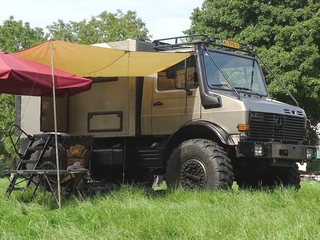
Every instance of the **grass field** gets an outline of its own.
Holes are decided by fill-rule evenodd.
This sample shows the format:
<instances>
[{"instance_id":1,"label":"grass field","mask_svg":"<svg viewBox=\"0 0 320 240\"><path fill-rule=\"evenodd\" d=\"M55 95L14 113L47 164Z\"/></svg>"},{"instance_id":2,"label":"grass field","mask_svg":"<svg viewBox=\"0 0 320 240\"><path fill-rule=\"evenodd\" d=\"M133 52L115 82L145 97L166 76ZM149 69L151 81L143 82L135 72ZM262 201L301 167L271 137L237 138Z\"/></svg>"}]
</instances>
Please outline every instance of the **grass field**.
<instances>
[{"instance_id":1,"label":"grass field","mask_svg":"<svg viewBox=\"0 0 320 240\"><path fill-rule=\"evenodd\" d=\"M320 182L302 182L302 188L297 192L292 189L277 189L272 192L258 191L241 191L235 186L232 191L208 192L188 192L176 191L158 195L147 193L144 189L133 186L124 186L119 190L82 201L75 199L63 200L61 209L57 209L56 204L49 196L40 192L32 202L21 199L18 193L13 195L8 199L3 196L8 183L8 179L0 179L0 236L1 240L8 239L111 239L227 239L233 240L248 239L281 239L296 240L320 239Z\"/></svg>"}]
</instances>

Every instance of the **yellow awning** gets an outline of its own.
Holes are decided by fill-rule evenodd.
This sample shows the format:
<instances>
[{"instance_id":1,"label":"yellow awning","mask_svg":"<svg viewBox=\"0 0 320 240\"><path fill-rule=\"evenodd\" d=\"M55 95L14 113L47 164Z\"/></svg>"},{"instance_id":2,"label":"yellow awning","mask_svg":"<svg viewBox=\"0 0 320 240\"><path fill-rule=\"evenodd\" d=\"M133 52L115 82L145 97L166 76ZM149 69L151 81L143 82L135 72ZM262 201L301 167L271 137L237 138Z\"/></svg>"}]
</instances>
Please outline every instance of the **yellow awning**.
<instances>
[{"instance_id":1,"label":"yellow awning","mask_svg":"<svg viewBox=\"0 0 320 240\"><path fill-rule=\"evenodd\" d=\"M133 52L122 50L112 49L86 45L72 43L55 40L52 40L28 49L14 53L14 55L40 63L51 66L50 44L52 43L54 67L61 70L81 76L88 77L112 77L116 76L120 77L129 76L146 76L163 70L189 57L192 53L177 53L155 52Z\"/></svg>"}]
</instances>

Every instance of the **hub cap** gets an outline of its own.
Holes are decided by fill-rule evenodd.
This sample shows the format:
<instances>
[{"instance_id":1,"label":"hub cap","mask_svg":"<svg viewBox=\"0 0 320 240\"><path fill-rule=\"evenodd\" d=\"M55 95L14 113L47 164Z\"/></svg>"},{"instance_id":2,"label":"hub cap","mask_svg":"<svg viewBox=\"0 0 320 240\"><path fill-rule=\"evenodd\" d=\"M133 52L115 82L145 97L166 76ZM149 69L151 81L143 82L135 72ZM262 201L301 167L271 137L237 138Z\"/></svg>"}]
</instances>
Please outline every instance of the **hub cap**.
<instances>
[{"instance_id":1,"label":"hub cap","mask_svg":"<svg viewBox=\"0 0 320 240\"><path fill-rule=\"evenodd\" d=\"M199 160L195 159L188 159L183 163L181 167L180 186L181 188L186 190L191 189L204 189L207 181L207 173L204 165Z\"/></svg>"}]
</instances>

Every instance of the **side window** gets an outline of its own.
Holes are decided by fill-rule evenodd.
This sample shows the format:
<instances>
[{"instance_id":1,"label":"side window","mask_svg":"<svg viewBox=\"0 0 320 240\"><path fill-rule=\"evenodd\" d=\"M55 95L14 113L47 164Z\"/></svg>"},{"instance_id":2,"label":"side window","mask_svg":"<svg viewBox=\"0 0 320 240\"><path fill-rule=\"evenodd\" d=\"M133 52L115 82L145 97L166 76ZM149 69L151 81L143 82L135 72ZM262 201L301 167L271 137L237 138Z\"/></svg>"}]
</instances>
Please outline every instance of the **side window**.
<instances>
[{"instance_id":1,"label":"side window","mask_svg":"<svg viewBox=\"0 0 320 240\"><path fill-rule=\"evenodd\" d=\"M167 76L167 72L165 71L161 71L163 72L159 72L158 74L157 89L160 91L171 90L175 89L174 82L174 78L170 78L170 76Z\"/></svg>"},{"instance_id":2,"label":"side window","mask_svg":"<svg viewBox=\"0 0 320 240\"><path fill-rule=\"evenodd\" d=\"M158 73L158 77L157 88L160 92L161 91L180 89L192 89L197 88L198 85L196 69L194 56L192 56L187 59L163 71Z\"/></svg>"}]
</instances>

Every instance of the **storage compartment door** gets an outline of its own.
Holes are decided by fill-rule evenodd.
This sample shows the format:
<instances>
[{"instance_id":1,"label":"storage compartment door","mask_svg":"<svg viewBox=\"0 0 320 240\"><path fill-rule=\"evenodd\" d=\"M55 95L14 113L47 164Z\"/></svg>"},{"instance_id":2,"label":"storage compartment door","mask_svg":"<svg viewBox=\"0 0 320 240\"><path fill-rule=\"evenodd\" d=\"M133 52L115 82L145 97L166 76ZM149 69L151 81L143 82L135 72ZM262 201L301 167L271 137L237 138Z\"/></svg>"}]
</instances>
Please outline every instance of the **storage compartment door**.
<instances>
[{"instance_id":1,"label":"storage compartment door","mask_svg":"<svg viewBox=\"0 0 320 240\"><path fill-rule=\"evenodd\" d=\"M40 130L43 132L54 132L54 113L53 98L51 97L42 97L41 100L41 113ZM69 98L66 97L62 98L56 98L57 122L57 128L58 132L67 132L67 121L68 99Z\"/></svg>"}]
</instances>

